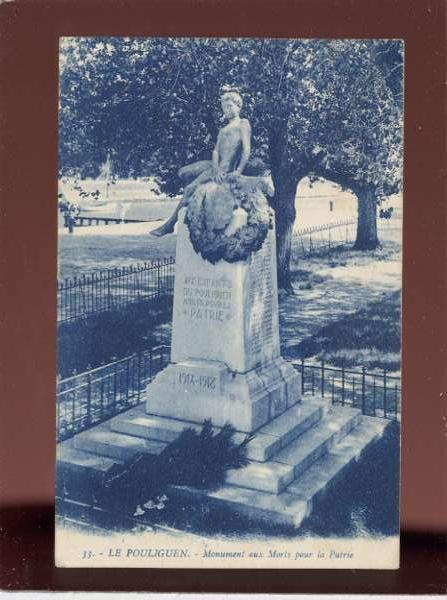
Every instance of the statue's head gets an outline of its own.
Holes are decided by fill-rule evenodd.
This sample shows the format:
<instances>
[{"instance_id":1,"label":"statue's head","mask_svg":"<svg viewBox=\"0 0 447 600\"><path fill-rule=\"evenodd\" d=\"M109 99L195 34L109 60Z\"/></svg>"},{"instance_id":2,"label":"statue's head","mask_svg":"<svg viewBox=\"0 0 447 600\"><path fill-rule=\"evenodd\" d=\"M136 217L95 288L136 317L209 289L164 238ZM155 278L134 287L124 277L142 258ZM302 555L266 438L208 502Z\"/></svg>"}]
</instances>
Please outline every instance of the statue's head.
<instances>
[{"instance_id":1,"label":"statue's head","mask_svg":"<svg viewBox=\"0 0 447 600\"><path fill-rule=\"evenodd\" d=\"M224 86L222 89L220 98L223 111L226 117L230 118L239 114L242 107L243 101L238 89L233 87L228 86Z\"/></svg>"}]
</instances>

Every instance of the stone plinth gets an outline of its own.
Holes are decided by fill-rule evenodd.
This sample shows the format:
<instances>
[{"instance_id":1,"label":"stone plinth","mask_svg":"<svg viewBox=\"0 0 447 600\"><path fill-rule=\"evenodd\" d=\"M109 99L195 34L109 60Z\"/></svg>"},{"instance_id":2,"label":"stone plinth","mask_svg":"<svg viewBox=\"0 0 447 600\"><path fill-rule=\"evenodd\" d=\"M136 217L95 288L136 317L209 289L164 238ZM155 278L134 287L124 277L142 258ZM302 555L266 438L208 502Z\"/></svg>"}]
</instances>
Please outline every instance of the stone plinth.
<instances>
[{"instance_id":1,"label":"stone plinth","mask_svg":"<svg viewBox=\"0 0 447 600\"><path fill-rule=\"evenodd\" d=\"M159 374L146 390L146 411L151 414L198 422L210 418L216 426L230 422L240 431L254 431L300 400L300 376L291 365L280 357L276 264L275 230L270 230L260 250L254 253L246 260L230 264L222 260L213 265L196 253L191 244L183 210L179 216L177 238L171 364Z\"/></svg>"},{"instance_id":2,"label":"stone plinth","mask_svg":"<svg viewBox=\"0 0 447 600\"><path fill-rule=\"evenodd\" d=\"M176 264L171 359L175 363L192 358L223 362L233 372L244 373L260 365L267 364L280 356L275 241L275 232L271 229L260 251L251 255L249 259L231 264L222 260L215 264L211 264L194 251L189 238L189 233L182 214L179 220L176 253Z\"/></svg>"}]
</instances>

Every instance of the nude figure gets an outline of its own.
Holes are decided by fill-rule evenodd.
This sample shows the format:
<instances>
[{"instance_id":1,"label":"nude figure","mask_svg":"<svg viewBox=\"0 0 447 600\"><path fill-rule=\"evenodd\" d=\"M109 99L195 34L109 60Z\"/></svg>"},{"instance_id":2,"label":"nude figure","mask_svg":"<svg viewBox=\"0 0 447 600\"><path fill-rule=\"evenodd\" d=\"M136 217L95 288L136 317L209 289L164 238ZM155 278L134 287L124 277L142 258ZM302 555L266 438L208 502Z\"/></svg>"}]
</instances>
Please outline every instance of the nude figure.
<instances>
[{"instance_id":1,"label":"nude figure","mask_svg":"<svg viewBox=\"0 0 447 600\"><path fill-rule=\"evenodd\" d=\"M241 175L250 156L251 144L251 128L248 120L239 118L242 103L242 98L236 90L231 89L224 92L221 96L221 106L228 123L219 131L216 144L212 154L212 160L199 161L181 168L178 173L180 178L185 181L193 179L184 189L183 198L169 219L161 226L150 233L155 236L161 236L173 232L179 210L188 205L191 197L198 185L212 181L220 184L225 181L229 174Z\"/></svg>"}]
</instances>

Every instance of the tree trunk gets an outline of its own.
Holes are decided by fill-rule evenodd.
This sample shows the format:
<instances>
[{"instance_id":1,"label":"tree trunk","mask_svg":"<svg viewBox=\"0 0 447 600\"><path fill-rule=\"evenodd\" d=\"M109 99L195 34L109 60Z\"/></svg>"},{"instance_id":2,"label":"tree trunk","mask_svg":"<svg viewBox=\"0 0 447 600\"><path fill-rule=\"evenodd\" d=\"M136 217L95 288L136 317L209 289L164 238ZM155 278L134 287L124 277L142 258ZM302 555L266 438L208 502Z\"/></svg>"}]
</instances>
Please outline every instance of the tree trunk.
<instances>
[{"instance_id":1,"label":"tree trunk","mask_svg":"<svg viewBox=\"0 0 447 600\"><path fill-rule=\"evenodd\" d=\"M362 187L355 190L358 200L358 213L357 234L354 249L359 250L369 250L377 248L379 244L377 233L377 210L376 195L374 189L370 187Z\"/></svg>"},{"instance_id":2,"label":"tree trunk","mask_svg":"<svg viewBox=\"0 0 447 600\"><path fill-rule=\"evenodd\" d=\"M297 173L288 160L287 131L287 119L281 118L273 124L269 134L269 150L272 176L275 192L271 204L275 211L276 231L277 259L278 287L288 293L294 293L290 275L290 263L293 228L296 214L295 207L295 200L297 184L303 175Z\"/></svg>"},{"instance_id":3,"label":"tree trunk","mask_svg":"<svg viewBox=\"0 0 447 600\"><path fill-rule=\"evenodd\" d=\"M273 177L275 189L272 205L275 211L276 231L277 255L278 287L283 290L289 293L293 293L293 289L290 276L290 267L291 247L293 230L296 213L295 206L295 198L298 180L297 178L288 176L283 174L278 177Z\"/></svg>"}]
</instances>

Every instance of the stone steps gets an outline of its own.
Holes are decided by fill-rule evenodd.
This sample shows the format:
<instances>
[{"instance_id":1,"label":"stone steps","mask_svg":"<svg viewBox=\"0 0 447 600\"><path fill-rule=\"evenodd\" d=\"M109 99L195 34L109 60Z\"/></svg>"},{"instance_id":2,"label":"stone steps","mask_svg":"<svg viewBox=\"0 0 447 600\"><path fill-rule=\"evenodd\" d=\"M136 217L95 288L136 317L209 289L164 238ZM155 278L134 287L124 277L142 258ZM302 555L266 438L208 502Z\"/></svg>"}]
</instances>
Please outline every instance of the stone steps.
<instances>
[{"instance_id":1,"label":"stone steps","mask_svg":"<svg viewBox=\"0 0 447 600\"><path fill-rule=\"evenodd\" d=\"M321 418L322 412L321 405L315 402L307 402L303 404L298 404L290 408L269 424L260 428L256 433L255 438L247 445L247 457L251 460L263 462L268 460L282 448L299 435L313 425ZM119 433L167 443L174 441L178 437L185 427L190 427L200 432L202 426L196 423L153 415L146 414L144 406L139 406L109 420L111 431ZM241 443L246 435L239 432L234 437L235 442Z\"/></svg>"},{"instance_id":2,"label":"stone steps","mask_svg":"<svg viewBox=\"0 0 447 600\"><path fill-rule=\"evenodd\" d=\"M113 466L122 462L115 459L78 449L74 445L74 439L72 438L57 445L56 459L57 457L58 466L69 469L80 474L90 471L93 474L98 474L105 473Z\"/></svg>"},{"instance_id":3,"label":"stone steps","mask_svg":"<svg viewBox=\"0 0 447 600\"><path fill-rule=\"evenodd\" d=\"M298 475L307 469L315 461L326 453L331 447L335 443L350 431L359 421L361 414L359 410L339 407L334 407L332 411L315 424L296 437L270 459L268 463L253 462L245 467L235 470L230 470L227 475L226 482L237 486L277 494L281 493Z\"/></svg>"},{"instance_id":4,"label":"stone steps","mask_svg":"<svg viewBox=\"0 0 447 600\"><path fill-rule=\"evenodd\" d=\"M328 452L332 446L340 440L348 433L357 426L362 416L360 410L343 407L334 407L317 425L310 429L294 440L277 454L273 457L273 461L281 464L293 466L294 472L294 478L296 478L307 469L319 458Z\"/></svg>"},{"instance_id":5,"label":"stone steps","mask_svg":"<svg viewBox=\"0 0 447 600\"><path fill-rule=\"evenodd\" d=\"M201 496L205 500L220 507L226 506L250 519L285 526L299 527L303 521L310 513L316 498L337 481L347 467L359 458L365 449L382 435L389 424L388 420L371 417L361 417L360 423L343 438L334 444L328 452L317 460L301 475L297 478L279 495L227 484L215 491L205 493L189 488L174 488L180 493L195 496Z\"/></svg>"},{"instance_id":6,"label":"stone steps","mask_svg":"<svg viewBox=\"0 0 447 600\"><path fill-rule=\"evenodd\" d=\"M253 462L241 469L228 472L226 484L216 491L206 492L171 485L171 493L199 496L211 504L224 505L250 518L297 527L310 512L315 498L340 476L344 469L373 441L382 434L389 422L384 419L362 416L359 410L334 405L329 412L325 412L326 403L306 399L303 404L295 405L257 432L256 437L249 445L249 456ZM158 455L188 424L200 431L200 425L168 418L146 415L143 407L136 407L57 446L58 478L66 478L67 484L75 489L82 475L86 482L98 481L112 467L129 459L138 451ZM245 435L239 432L236 440L241 441Z\"/></svg>"},{"instance_id":7,"label":"stone steps","mask_svg":"<svg viewBox=\"0 0 447 600\"><path fill-rule=\"evenodd\" d=\"M102 424L78 434L74 439L74 447L79 450L100 455L120 461L125 461L133 457L136 453L141 452L156 455L160 454L168 443L156 440L151 440L115 432L110 429L110 422L106 422Z\"/></svg>"},{"instance_id":8,"label":"stone steps","mask_svg":"<svg viewBox=\"0 0 447 600\"><path fill-rule=\"evenodd\" d=\"M386 419L362 416L359 424L342 439L332 447L330 451L321 459L316 462L289 485L286 491L308 502L313 499L320 493L326 489L329 483L333 484L349 464L359 459L364 450L372 443L381 437L390 422Z\"/></svg>"}]
</instances>

